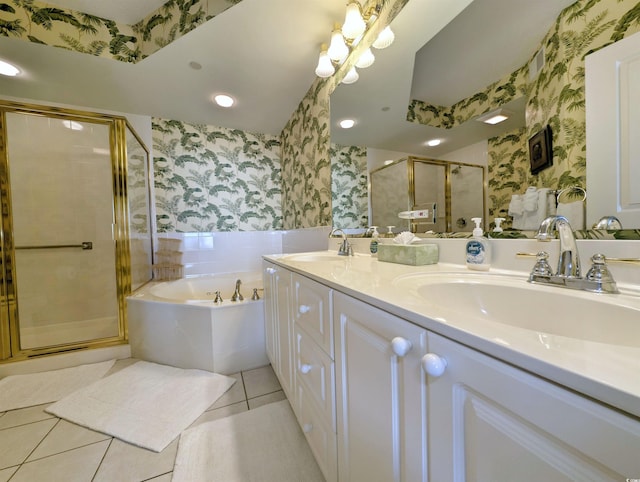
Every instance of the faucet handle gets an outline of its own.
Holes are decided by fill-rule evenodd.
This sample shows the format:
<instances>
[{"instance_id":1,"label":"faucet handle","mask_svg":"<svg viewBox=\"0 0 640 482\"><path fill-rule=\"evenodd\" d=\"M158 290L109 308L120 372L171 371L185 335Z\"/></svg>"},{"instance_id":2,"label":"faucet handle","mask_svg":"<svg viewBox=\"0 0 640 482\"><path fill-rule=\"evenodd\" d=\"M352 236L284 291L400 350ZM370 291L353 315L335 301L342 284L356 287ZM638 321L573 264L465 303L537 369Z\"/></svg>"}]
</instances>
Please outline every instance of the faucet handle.
<instances>
[{"instance_id":1,"label":"faucet handle","mask_svg":"<svg viewBox=\"0 0 640 482\"><path fill-rule=\"evenodd\" d=\"M551 267L548 261L549 255L546 251L541 251L536 254L536 262L530 274L530 278L534 276L542 276L549 277L553 275Z\"/></svg>"},{"instance_id":2,"label":"faucet handle","mask_svg":"<svg viewBox=\"0 0 640 482\"><path fill-rule=\"evenodd\" d=\"M594 254L591 259L592 265L584 278L590 281L607 282L614 282L613 277L607 267L606 262L606 257L602 254Z\"/></svg>"}]
</instances>

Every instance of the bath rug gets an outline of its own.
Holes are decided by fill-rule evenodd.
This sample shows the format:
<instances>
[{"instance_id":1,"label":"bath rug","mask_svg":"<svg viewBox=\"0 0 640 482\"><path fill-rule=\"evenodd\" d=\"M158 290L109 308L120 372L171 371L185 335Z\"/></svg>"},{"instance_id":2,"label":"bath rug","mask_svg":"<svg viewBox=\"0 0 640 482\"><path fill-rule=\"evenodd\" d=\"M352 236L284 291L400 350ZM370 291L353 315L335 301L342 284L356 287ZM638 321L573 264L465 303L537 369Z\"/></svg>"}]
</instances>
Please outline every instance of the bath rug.
<instances>
[{"instance_id":1,"label":"bath rug","mask_svg":"<svg viewBox=\"0 0 640 482\"><path fill-rule=\"evenodd\" d=\"M202 370L176 368L144 361L140 361L73 393L48 407L47 412L71 422L112 436L128 443L157 452L161 451L169 444L235 383L236 379Z\"/></svg>"},{"instance_id":2,"label":"bath rug","mask_svg":"<svg viewBox=\"0 0 640 482\"><path fill-rule=\"evenodd\" d=\"M173 474L172 482L191 482L195 481L210 482L324 482L324 478L314 458L302 432L288 403L284 400L259 407L259 408L198 425L184 432L180 438Z\"/></svg>"},{"instance_id":3,"label":"bath rug","mask_svg":"<svg viewBox=\"0 0 640 482\"><path fill-rule=\"evenodd\" d=\"M0 412L33 406L57 401L77 390L90 384L102 378L114 365L115 360L83 365L62 369L30 374L8 376L0 380Z\"/></svg>"}]
</instances>

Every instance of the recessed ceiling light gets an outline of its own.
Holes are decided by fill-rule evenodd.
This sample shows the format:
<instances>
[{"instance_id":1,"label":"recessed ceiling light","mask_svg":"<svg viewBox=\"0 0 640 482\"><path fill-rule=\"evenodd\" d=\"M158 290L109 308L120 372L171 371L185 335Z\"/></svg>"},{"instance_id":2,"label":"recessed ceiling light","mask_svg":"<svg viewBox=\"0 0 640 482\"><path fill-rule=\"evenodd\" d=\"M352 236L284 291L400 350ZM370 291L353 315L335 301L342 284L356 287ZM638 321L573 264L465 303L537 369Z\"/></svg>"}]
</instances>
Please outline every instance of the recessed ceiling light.
<instances>
[{"instance_id":1,"label":"recessed ceiling light","mask_svg":"<svg viewBox=\"0 0 640 482\"><path fill-rule=\"evenodd\" d=\"M394 160L386 160L385 162L384 160L384 165L388 165L394 163Z\"/></svg>"},{"instance_id":2,"label":"recessed ceiling light","mask_svg":"<svg viewBox=\"0 0 640 482\"><path fill-rule=\"evenodd\" d=\"M493 125L497 124L506 120L510 117L511 113L503 109L497 109L481 116L475 119L484 123Z\"/></svg>"},{"instance_id":3,"label":"recessed ceiling light","mask_svg":"<svg viewBox=\"0 0 640 482\"><path fill-rule=\"evenodd\" d=\"M195 70L200 70L202 69L202 65L199 63L195 61L191 61L189 64L190 67Z\"/></svg>"},{"instance_id":4,"label":"recessed ceiling light","mask_svg":"<svg viewBox=\"0 0 640 482\"><path fill-rule=\"evenodd\" d=\"M340 120L339 126L345 129L347 129L351 128L355 125L355 121L352 119L345 119L341 121Z\"/></svg>"},{"instance_id":5,"label":"recessed ceiling light","mask_svg":"<svg viewBox=\"0 0 640 482\"><path fill-rule=\"evenodd\" d=\"M440 145L442 141L439 139L434 139L427 141L426 144L431 147L434 147Z\"/></svg>"},{"instance_id":6,"label":"recessed ceiling light","mask_svg":"<svg viewBox=\"0 0 640 482\"><path fill-rule=\"evenodd\" d=\"M20 73L20 69L19 69L15 66L5 61L0 60L0 74L7 76L16 76Z\"/></svg>"},{"instance_id":7,"label":"recessed ceiling light","mask_svg":"<svg viewBox=\"0 0 640 482\"><path fill-rule=\"evenodd\" d=\"M227 108L232 106L235 102L233 98L231 96L224 94L219 94L214 97L214 100L219 106Z\"/></svg>"}]
</instances>

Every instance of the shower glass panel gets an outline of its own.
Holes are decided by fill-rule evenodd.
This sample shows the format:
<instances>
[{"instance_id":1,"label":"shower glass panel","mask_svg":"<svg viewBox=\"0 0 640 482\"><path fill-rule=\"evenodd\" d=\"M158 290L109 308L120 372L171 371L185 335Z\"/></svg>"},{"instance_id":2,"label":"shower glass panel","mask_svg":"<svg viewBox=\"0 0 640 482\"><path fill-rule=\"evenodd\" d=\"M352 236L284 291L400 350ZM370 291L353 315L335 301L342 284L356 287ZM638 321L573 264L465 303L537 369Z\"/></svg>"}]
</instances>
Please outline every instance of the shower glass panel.
<instances>
[{"instance_id":1,"label":"shower glass panel","mask_svg":"<svg viewBox=\"0 0 640 482\"><path fill-rule=\"evenodd\" d=\"M131 287L134 291L152 278L153 251L152 240L152 231L150 215L150 189L149 154L143 144L127 125L126 133L127 161L127 177L128 211L130 242L131 274Z\"/></svg>"},{"instance_id":2,"label":"shower glass panel","mask_svg":"<svg viewBox=\"0 0 640 482\"><path fill-rule=\"evenodd\" d=\"M444 232L448 230L447 222L446 209L447 204L446 187L447 165L414 161L414 204L412 209L427 209L431 210L434 202L436 206L436 223L415 223L414 231L419 233L429 231Z\"/></svg>"},{"instance_id":3,"label":"shower glass panel","mask_svg":"<svg viewBox=\"0 0 640 482\"><path fill-rule=\"evenodd\" d=\"M370 177L371 214L370 218L372 224L381 228L388 226L395 226L397 232L409 229L409 221L398 218L398 213L410 210L409 187L409 180L407 168L407 160L405 159L371 172Z\"/></svg>"},{"instance_id":4,"label":"shower glass panel","mask_svg":"<svg viewBox=\"0 0 640 482\"><path fill-rule=\"evenodd\" d=\"M15 253L15 279L20 350L35 350L92 340L114 338L120 336L118 294L115 269L116 249L114 236L114 180L112 168L112 135L109 123L96 120L62 118L53 114L49 116L7 112L6 120L11 212L13 224L13 242Z\"/></svg>"}]
</instances>

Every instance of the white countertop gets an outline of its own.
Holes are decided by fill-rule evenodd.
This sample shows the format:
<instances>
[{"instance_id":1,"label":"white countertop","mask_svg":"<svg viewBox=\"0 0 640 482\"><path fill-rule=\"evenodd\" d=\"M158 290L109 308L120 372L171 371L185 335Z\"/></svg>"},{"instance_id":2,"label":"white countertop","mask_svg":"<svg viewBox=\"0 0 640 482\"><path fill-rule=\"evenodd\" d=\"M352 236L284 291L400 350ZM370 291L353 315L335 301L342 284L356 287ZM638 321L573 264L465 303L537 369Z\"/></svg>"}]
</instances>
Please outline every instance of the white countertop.
<instances>
[{"instance_id":1,"label":"white countertop","mask_svg":"<svg viewBox=\"0 0 640 482\"><path fill-rule=\"evenodd\" d=\"M414 273L440 273L451 272L470 273L464 265L444 263L418 267L382 262L368 255L359 255L329 262L296 261L284 254L267 256L264 259L287 268L346 294L487 354L636 416L640 418L640 339L623 346L593 342L529 330L476 317L470 319L457 314L455 306L442 306L435 300L430 302L392 284L392 280L399 276ZM527 272L492 269L489 274L499 274L517 278L517 282L526 282ZM540 306L540 316L553 316L553 306ZM563 292L564 288L542 287L546 289ZM618 296L585 293L584 296Z\"/></svg>"}]
</instances>

